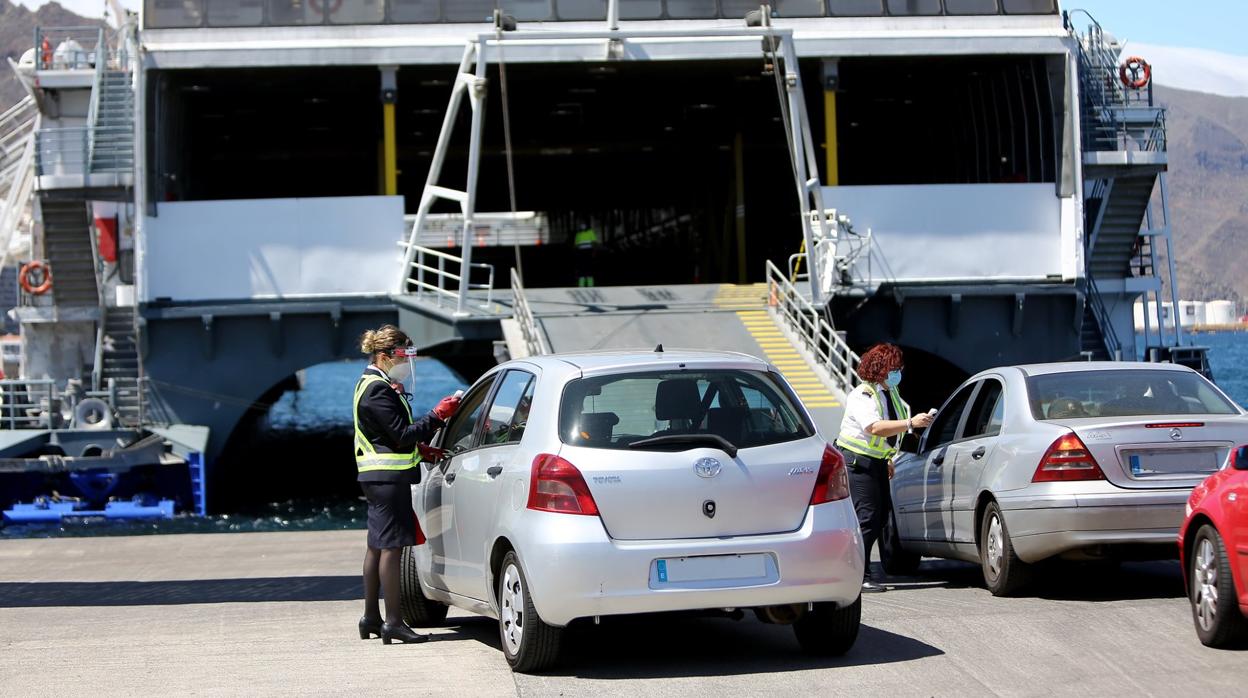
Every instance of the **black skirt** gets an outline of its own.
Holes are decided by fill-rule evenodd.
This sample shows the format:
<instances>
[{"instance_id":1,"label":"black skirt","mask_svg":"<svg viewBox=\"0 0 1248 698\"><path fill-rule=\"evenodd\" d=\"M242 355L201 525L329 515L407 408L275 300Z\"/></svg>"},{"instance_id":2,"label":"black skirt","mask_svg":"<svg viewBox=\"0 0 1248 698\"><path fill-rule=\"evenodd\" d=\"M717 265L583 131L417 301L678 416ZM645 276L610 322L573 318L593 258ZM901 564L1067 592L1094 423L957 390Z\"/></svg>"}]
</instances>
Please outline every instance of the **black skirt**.
<instances>
[{"instance_id":1,"label":"black skirt","mask_svg":"<svg viewBox=\"0 0 1248 698\"><path fill-rule=\"evenodd\" d=\"M367 544L369 548L380 549L412 546L416 544L416 519L412 504L412 486L406 482L361 482L360 484L368 504L367 521L368 527Z\"/></svg>"}]
</instances>

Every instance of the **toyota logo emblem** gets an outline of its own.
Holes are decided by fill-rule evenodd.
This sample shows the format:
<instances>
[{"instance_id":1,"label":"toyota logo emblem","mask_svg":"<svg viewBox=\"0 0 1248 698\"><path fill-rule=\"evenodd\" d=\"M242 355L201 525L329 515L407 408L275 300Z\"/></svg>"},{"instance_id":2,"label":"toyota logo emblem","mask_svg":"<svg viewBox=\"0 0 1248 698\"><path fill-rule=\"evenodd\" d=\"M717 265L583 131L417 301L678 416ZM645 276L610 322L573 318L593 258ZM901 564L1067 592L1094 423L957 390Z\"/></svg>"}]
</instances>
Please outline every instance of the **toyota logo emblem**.
<instances>
[{"instance_id":1,"label":"toyota logo emblem","mask_svg":"<svg viewBox=\"0 0 1248 698\"><path fill-rule=\"evenodd\" d=\"M715 477L721 472L722 466L721 462L714 458L699 458L694 464L695 473L700 477L705 478L711 478Z\"/></svg>"},{"instance_id":2,"label":"toyota logo emblem","mask_svg":"<svg viewBox=\"0 0 1248 698\"><path fill-rule=\"evenodd\" d=\"M1178 428L1172 428L1169 434L1170 438L1174 441L1178 441L1182 440L1183 436L1182 431Z\"/></svg>"}]
</instances>

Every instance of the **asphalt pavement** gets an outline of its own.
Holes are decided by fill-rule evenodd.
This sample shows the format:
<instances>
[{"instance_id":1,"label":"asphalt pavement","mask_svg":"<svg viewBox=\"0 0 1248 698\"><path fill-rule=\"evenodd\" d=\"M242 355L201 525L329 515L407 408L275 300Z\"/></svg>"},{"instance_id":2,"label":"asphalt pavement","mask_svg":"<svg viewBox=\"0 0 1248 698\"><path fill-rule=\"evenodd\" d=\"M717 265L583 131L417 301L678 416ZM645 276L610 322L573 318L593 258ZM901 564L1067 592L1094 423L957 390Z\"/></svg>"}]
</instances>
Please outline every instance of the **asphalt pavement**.
<instances>
[{"instance_id":1,"label":"asphalt pavement","mask_svg":"<svg viewBox=\"0 0 1248 698\"><path fill-rule=\"evenodd\" d=\"M1197 642L1177 563L1054 566L1023 598L997 599L982 588L977 566L926 560L919 576L894 580L891 592L865 596L862 631L854 648L841 659L815 659L802 655L789 627L762 624L753 618L662 616L611 618L572 626L562 667L546 676L513 675L501 656L494 621L455 611L429 644L404 646L357 639L355 624L361 613L359 570L364 544L364 531L336 531L16 540L0 540L0 694L123 695L163 693L229 695L710 695L1024 696L1061 694L1138 695L1244 695L1248 678L1248 651L1209 650Z\"/></svg>"}]
</instances>

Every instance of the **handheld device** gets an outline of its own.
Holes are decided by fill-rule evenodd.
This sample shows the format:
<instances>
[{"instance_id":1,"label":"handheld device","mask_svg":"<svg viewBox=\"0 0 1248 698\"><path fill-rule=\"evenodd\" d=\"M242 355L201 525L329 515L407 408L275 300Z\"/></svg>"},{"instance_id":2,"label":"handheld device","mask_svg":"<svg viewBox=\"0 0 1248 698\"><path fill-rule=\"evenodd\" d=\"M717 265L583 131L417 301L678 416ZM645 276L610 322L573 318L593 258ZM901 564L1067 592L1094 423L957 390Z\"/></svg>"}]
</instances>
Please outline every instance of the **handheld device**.
<instances>
[{"instance_id":1,"label":"handheld device","mask_svg":"<svg viewBox=\"0 0 1248 698\"><path fill-rule=\"evenodd\" d=\"M461 398L464 394L464 390L457 390L453 395L453 397L457 398Z\"/></svg>"}]
</instances>

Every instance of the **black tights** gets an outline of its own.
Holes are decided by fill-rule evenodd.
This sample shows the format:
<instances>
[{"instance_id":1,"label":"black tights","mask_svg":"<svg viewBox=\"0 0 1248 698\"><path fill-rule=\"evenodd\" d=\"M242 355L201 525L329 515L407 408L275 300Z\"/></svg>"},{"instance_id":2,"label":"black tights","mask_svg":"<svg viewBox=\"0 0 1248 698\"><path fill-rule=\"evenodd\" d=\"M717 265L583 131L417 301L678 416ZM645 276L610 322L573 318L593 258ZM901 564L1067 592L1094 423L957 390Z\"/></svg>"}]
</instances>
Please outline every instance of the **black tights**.
<instances>
[{"instance_id":1,"label":"black tights","mask_svg":"<svg viewBox=\"0 0 1248 698\"><path fill-rule=\"evenodd\" d=\"M379 593L384 591L385 607L384 623L396 626L402 624L402 614L400 602L400 572L401 548L390 548L380 549L368 547L364 559L363 572L365 599L365 618L379 618Z\"/></svg>"}]
</instances>

